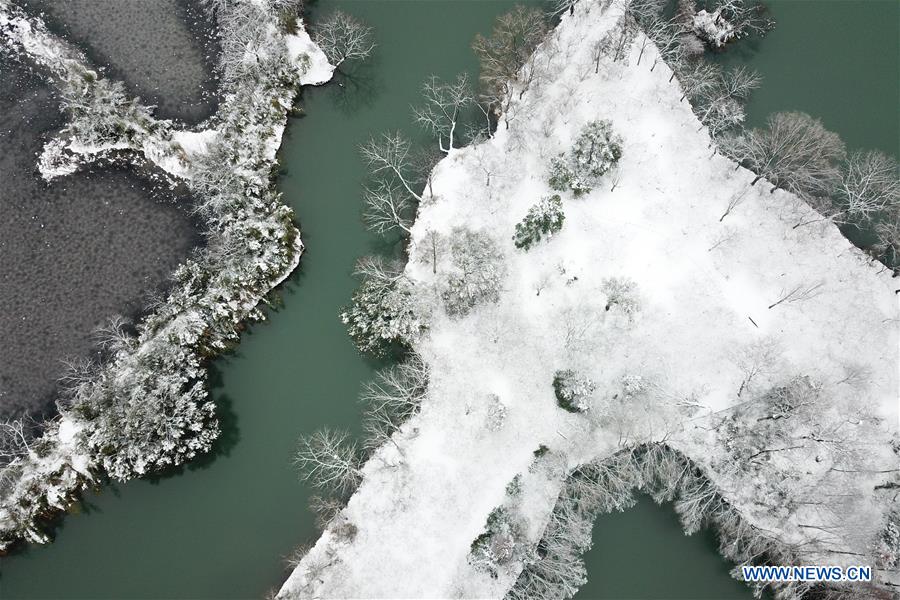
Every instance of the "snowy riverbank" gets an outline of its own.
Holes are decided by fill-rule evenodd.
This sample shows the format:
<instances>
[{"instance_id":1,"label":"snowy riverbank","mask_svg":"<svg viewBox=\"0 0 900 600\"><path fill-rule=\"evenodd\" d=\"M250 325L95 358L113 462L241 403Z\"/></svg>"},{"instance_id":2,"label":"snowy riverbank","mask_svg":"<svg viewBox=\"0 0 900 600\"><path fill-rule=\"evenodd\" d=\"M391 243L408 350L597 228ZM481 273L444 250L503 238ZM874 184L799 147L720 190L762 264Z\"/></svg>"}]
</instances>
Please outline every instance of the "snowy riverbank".
<instances>
[{"instance_id":1,"label":"snowy riverbank","mask_svg":"<svg viewBox=\"0 0 900 600\"><path fill-rule=\"evenodd\" d=\"M621 17L619 5L584 0L542 44L528 66L536 73L521 99L513 94L507 130L502 123L492 140L452 152L436 168L415 222L406 272L417 311L429 318L428 332L411 345L429 366L429 388L419 411L366 463L361 487L285 583L278 597L501 597L514 585L525 563L540 559L534 551L570 470L647 442L666 442L700 467L716 491L745 521L805 564L872 564L879 584L898 583L884 542L898 481L898 281L850 244L829 221L793 228L811 209L797 197L771 186L717 153L664 63L653 67L656 49L636 41L629 61L595 60L594 47ZM563 229L524 252L513 245L515 226L538 201L555 193L547 184L550 160L571 148L587 123L604 118L622 139L622 159L591 193L562 193ZM498 301L478 304L466 315L449 316L440 302L460 264L453 243L469 231L481 232L500 252ZM583 412L564 410L554 396L553 379L563 370L574 370L593 383ZM477 542L504 529L503 557L476 555ZM634 283L623 299L612 297L609 279Z\"/></svg>"},{"instance_id":2,"label":"snowy riverbank","mask_svg":"<svg viewBox=\"0 0 900 600\"><path fill-rule=\"evenodd\" d=\"M177 182L184 182L198 200L196 210L206 227L207 247L177 268L171 293L137 327L137 336L128 335L118 323L109 326L103 346L109 358L101 365L86 365L70 374L59 419L46 425L43 437L25 444L1 470L3 495L0 507L0 551L17 540L48 541L40 521L68 506L86 484L106 476L123 481L184 462L209 449L218 432L214 406L206 390L206 362L235 344L244 321L265 318L256 306L296 268L303 246L290 209L281 202L271 180L288 115L300 86L321 84L330 79L333 69L297 18L285 18L291 5L252 0L223 4L217 15L226 50L222 58L223 100L216 115L193 130L183 130L175 122L153 118L152 110L126 96L120 83L103 79L79 52L5 0L0 0L0 38L7 50L36 65L59 89L71 122L45 148L38 164L46 180L62 177L98 159L135 164L145 160L162 168Z\"/></svg>"}]
</instances>

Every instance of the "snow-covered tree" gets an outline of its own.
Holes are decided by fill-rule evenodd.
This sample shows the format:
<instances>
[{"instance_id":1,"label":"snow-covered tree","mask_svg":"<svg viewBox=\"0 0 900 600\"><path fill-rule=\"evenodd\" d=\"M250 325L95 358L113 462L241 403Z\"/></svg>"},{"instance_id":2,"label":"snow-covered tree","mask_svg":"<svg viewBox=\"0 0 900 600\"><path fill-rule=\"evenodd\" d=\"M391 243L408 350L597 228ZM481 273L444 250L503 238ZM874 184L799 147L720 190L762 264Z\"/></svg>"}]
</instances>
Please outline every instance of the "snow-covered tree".
<instances>
[{"instance_id":1,"label":"snow-covered tree","mask_svg":"<svg viewBox=\"0 0 900 600\"><path fill-rule=\"evenodd\" d=\"M897 570L900 566L900 508L896 508L888 514L876 544L876 555L878 567L885 570Z\"/></svg>"},{"instance_id":2,"label":"snow-covered tree","mask_svg":"<svg viewBox=\"0 0 900 600\"><path fill-rule=\"evenodd\" d=\"M499 118L500 114L505 114L519 79L520 70L531 57L534 50L547 33L547 24L543 14L539 9L517 5L512 10L499 16L489 37L478 34L473 41L472 48L479 60L480 68L479 80L481 84L483 101L488 105L495 118ZM526 85L520 85L520 95L526 90Z\"/></svg>"},{"instance_id":3,"label":"snow-covered tree","mask_svg":"<svg viewBox=\"0 0 900 600\"><path fill-rule=\"evenodd\" d=\"M614 307L618 307L625 314L630 318L634 316L640 308L640 303L637 291L637 284L629 278L625 277L611 277L602 279L600 290L606 297L606 301L605 310L608 311Z\"/></svg>"},{"instance_id":4,"label":"snow-covered tree","mask_svg":"<svg viewBox=\"0 0 900 600\"><path fill-rule=\"evenodd\" d=\"M542 240L544 236L549 238L561 230L565 217L560 196L554 195L543 199L529 209L523 220L516 224L513 240L516 247L522 249L527 250Z\"/></svg>"},{"instance_id":5,"label":"snow-covered tree","mask_svg":"<svg viewBox=\"0 0 900 600\"><path fill-rule=\"evenodd\" d=\"M846 155L844 145L838 135L825 129L819 120L801 112L783 112L770 115L765 129L753 129L745 135L733 138L723 149L726 154L746 166L757 174L751 185L763 178L769 179L774 185L773 190L780 188L804 197L829 195L840 176L840 166Z\"/></svg>"},{"instance_id":6,"label":"snow-covered tree","mask_svg":"<svg viewBox=\"0 0 900 600\"><path fill-rule=\"evenodd\" d=\"M588 123L576 139L572 149L551 159L548 182L551 188L557 191L572 190L576 196L588 193L598 184L601 177L617 163L622 154L622 139L613 132L611 122L604 120L596 120Z\"/></svg>"},{"instance_id":7,"label":"snow-covered tree","mask_svg":"<svg viewBox=\"0 0 900 600\"><path fill-rule=\"evenodd\" d=\"M524 529L524 525L514 509L504 506L500 506L491 511L487 519L484 532L472 542L468 561L477 568L485 570L494 577L498 576L498 571L506 565L512 565L523 559L529 550L529 545Z\"/></svg>"},{"instance_id":8,"label":"snow-covered tree","mask_svg":"<svg viewBox=\"0 0 900 600\"><path fill-rule=\"evenodd\" d=\"M312 33L312 39L323 51L332 65L339 69L344 62L350 60L362 60L370 56L376 45L374 39L372 28L367 26L356 18L339 10L335 10L315 24Z\"/></svg>"},{"instance_id":9,"label":"snow-covered tree","mask_svg":"<svg viewBox=\"0 0 900 600\"><path fill-rule=\"evenodd\" d=\"M451 234L450 248L453 269L450 273L441 294L445 309L450 316L459 317L466 316L478 303L498 301L505 270L505 266L502 253L498 245L490 235L482 231L474 231L462 228L455 228Z\"/></svg>"},{"instance_id":10,"label":"snow-covered tree","mask_svg":"<svg viewBox=\"0 0 900 600\"><path fill-rule=\"evenodd\" d=\"M570 369L556 371L553 381L553 388L559 406L570 412L586 412L591 406L591 396L595 388L594 382L589 378Z\"/></svg>"},{"instance_id":11,"label":"snow-covered tree","mask_svg":"<svg viewBox=\"0 0 900 600\"><path fill-rule=\"evenodd\" d=\"M695 35L713 48L720 49L732 40L741 38L751 34L763 35L774 27L774 22L768 16L761 2L754 0L716 0L712 6L696 11L696 2L692 0L680 1L680 17L688 22Z\"/></svg>"},{"instance_id":12,"label":"snow-covered tree","mask_svg":"<svg viewBox=\"0 0 900 600\"><path fill-rule=\"evenodd\" d=\"M403 274L402 265L387 262L379 258L368 257L358 263L355 274L363 280L360 287L353 293L353 303L340 314L341 320L348 328L348 332L361 352L383 355L389 352L393 344L405 344L422 333L428 327L413 302L412 284Z\"/></svg>"},{"instance_id":13,"label":"snow-covered tree","mask_svg":"<svg viewBox=\"0 0 900 600\"><path fill-rule=\"evenodd\" d=\"M489 393L484 422L484 425L487 430L493 432L498 431L503 428L508 413L508 409L498 395Z\"/></svg>"},{"instance_id":14,"label":"snow-covered tree","mask_svg":"<svg viewBox=\"0 0 900 600\"><path fill-rule=\"evenodd\" d=\"M301 478L319 488L343 495L351 493L359 484L362 478L361 470L362 461L355 444L347 432L332 430L326 428L301 437L294 461L300 472Z\"/></svg>"},{"instance_id":15,"label":"snow-covered tree","mask_svg":"<svg viewBox=\"0 0 900 600\"><path fill-rule=\"evenodd\" d=\"M433 76L423 84L422 90L425 101L424 107L414 108L414 114L416 122L432 132L438 138L438 145L441 151L447 153L454 148L458 126L462 112L473 102L474 98L467 74L458 75L456 82L446 83Z\"/></svg>"}]
</instances>

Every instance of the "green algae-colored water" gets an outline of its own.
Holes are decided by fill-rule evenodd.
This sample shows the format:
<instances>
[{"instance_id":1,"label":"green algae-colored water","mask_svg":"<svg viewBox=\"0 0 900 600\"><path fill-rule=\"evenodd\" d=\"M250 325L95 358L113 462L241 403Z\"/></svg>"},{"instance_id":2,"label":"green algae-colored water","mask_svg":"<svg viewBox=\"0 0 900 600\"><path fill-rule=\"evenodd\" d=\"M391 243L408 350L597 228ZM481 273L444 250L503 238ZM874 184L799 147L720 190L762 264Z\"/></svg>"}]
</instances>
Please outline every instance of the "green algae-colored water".
<instances>
[{"instance_id":1,"label":"green algae-colored water","mask_svg":"<svg viewBox=\"0 0 900 600\"><path fill-rule=\"evenodd\" d=\"M506 0L321 0L313 5L314 15L335 6L359 16L376 28L379 46L376 57L344 84L306 91L301 103L307 115L291 122L281 154L280 188L298 216L307 250L300 267L282 291L283 305L269 320L246 333L236 354L215 362L212 380L225 431L216 455L154 481L136 481L88 494L79 514L66 517L52 546L32 547L4 559L0 573L0 598L259 598L285 579L281 559L295 546L317 536L306 505L311 489L299 482L290 461L298 435L326 425L357 430L361 413L356 399L360 386L378 366L358 355L336 316L356 286L350 272L358 256L384 249L384 243L363 230L359 220L361 183L366 174L355 149L371 135L398 129L423 139L411 123L409 106L417 101L419 84L432 73L444 78L478 70L468 44L476 32L487 32L494 17L514 4ZM721 59L747 62L762 72L766 82L748 107L751 124L760 123L771 110L798 109L817 115L854 147L874 147L897 154L897 4L892 0L842 1L776 0L772 9L780 27L757 46ZM750 591L728 577L730 566L717 555L711 535L682 536L673 511L644 499L630 512L600 517L595 528L595 547L586 555L590 580L579 598L750 598Z\"/></svg>"}]
</instances>

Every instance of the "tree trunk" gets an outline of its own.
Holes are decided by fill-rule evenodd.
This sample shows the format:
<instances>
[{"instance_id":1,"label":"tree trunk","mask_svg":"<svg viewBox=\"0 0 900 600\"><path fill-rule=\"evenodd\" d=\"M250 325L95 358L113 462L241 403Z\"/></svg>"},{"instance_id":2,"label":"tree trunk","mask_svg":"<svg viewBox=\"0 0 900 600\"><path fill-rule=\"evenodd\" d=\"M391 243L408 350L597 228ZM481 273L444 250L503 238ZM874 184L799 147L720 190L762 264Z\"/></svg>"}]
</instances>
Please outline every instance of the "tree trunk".
<instances>
[{"instance_id":1,"label":"tree trunk","mask_svg":"<svg viewBox=\"0 0 900 600\"><path fill-rule=\"evenodd\" d=\"M751 186L755 186L755 185L759 180L763 178L763 176L761 175L757 175L753 180L751 183Z\"/></svg>"}]
</instances>

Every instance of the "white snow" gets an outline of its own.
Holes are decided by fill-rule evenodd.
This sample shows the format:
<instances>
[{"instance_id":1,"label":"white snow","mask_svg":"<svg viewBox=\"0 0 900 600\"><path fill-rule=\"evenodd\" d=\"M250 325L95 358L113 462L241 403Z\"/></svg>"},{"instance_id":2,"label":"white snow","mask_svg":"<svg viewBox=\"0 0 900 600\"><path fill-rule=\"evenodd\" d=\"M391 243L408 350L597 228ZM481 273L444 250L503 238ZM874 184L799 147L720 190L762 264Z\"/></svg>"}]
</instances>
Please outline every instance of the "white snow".
<instances>
[{"instance_id":1,"label":"white snow","mask_svg":"<svg viewBox=\"0 0 900 600\"><path fill-rule=\"evenodd\" d=\"M286 40L289 58L303 71L300 81L300 85L319 85L330 80L333 74L335 67L329 63L323 51L312 41L301 19L298 24L298 33L286 36Z\"/></svg>"},{"instance_id":2,"label":"white snow","mask_svg":"<svg viewBox=\"0 0 900 600\"><path fill-rule=\"evenodd\" d=\"M816 449L801 450L774 463L781 474L759 482L732 478L714 460L724 454L709 430L709 416L747 400L737 396L744 377L739 354L766 340L781 352L752 383L759 392L791 375L806 375L825 384L821 414L843 415L852 410L883 418L870 429L853 430L867 445L862 461L873 469L893 468L889 441L898 429L898 282L843 238L835 226L792 229L790 216L810 210L801 200L762 181L751 189L752 173L711 152L710 143L665 65L650 71L652 56L636 66L637 48L629 65L604 62L595 76L590 48L616 21L619 10L584 0L540 48L535 63L541 73L521 100L512 103L509 130L501 124L494 138L478 146L453 151L434 169L433 196L423 201L414 227L407 270L422 301L433 303L447 257L434 277L417 244L429 229L447 234L459 226L488 231L504 249L509 270L500 302L481 306L463 319L451 320L436 305L429 334L413 345L432 369L428 394L421 411L394 438L402 452L387 444L366 464L364 481L342 514L359 529L349 542L326 532L283 586L278 597L375 598L498 597L515 581L515 570L493 579L467 563L470 545L482 531L489 511L504 502L506 484L517 474L526 474L540 443L565 456L555 477L526 477L526 516L535 542L555 499L565 468L608 455L622 442L658 441L662 438L711 470L712 478L745 517L787 541L801 540L797 523L820 516L799 510L779 519L768 487L793 477L798 482L785 490L792 502L834 482L813 459ZM550 194L546 173L550 157L568 149L586 122L607 118L624 141L618 185L611 193L612 172L600 187L579 199L564 194L565 224L560 232L526 253L512 247L513 227L540 198ZM577 367L596 383L595 407L581 416L558 408L551 385L555 370ZM623 275L636 281L642 308L632 323L615 308L606 313L601 280ZM617 410L613 396L622 392L622 377L636 375L663 392ZM838 382L845 365L863 363L871 373L864 393ZM489 432L483 425L491 393L498 395L509 411L501 429ZM819 294L805 301L768 308L786 289L821 283ZM870 535L883 509L864 498L843 508L872 522L863 533ZM867 551L861 536L828 541L850 551ZM877 477L862 475L845 485L871 490ZM720 222L730 197L746 191L746 199ZM689 411L675 401L691 395L701 408ZM811 544L805 551L815 558L822 547ZM547 282L539 296L534 286Z\"/></svg>"}]
</instances>

